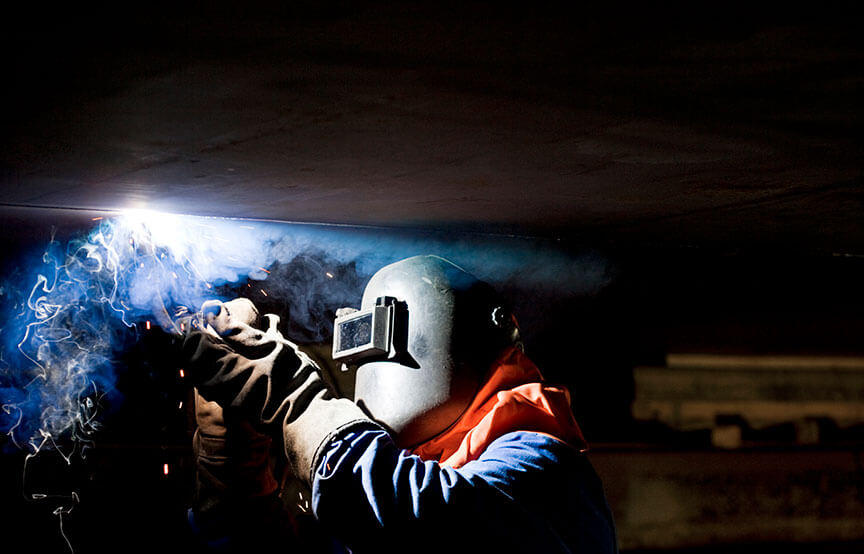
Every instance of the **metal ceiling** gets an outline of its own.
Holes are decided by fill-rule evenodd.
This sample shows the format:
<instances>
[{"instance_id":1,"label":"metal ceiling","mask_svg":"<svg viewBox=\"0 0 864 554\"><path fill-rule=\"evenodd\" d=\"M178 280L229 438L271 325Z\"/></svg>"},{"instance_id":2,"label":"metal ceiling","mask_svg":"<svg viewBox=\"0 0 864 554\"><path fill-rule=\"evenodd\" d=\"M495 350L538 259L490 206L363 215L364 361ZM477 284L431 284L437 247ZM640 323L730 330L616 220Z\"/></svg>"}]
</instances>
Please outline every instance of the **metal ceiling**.
<instances>
[{"instance_id":1,"label":"metal ceiling","mask_svg":"<svg viewBox=\"0 0 864 554\"><path fill-rule=\"evenodd\" d=\"M261 2L242 8L219 1L213 6L141 3L132 14L111 8L13 9L3 23L2 148L0 152L0 201L3 205L95 209L143 207L174 212L346 224L424 227L672 246L775 247L848 255L864 252L861 138L864 53L859 22L837 7L800 9L770 4L757 8L733 2L698 12L683 3L637 8L625 4L590 8L545 4L508 8L478 3L293 3Z\"/></svg>"}]
</instances>

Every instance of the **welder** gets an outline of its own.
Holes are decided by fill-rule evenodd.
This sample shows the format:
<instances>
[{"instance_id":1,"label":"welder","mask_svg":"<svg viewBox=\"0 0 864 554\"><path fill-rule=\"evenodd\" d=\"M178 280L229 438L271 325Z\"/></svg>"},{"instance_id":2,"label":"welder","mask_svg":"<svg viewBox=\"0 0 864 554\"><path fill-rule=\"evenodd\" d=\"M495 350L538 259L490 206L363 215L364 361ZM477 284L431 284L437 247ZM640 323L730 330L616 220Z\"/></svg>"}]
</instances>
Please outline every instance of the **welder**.
<instances>
[{"instance_id":1,"label":"welder","mask_svg":"<svg viewBox=\"0 0 864 554\"><path fill-rule=\"evenodd\" d=\"M360 307L338 310L334 328L333 359L356 371L354 399L335 397L314 362L280 333L276 315L260 315L250 301L207 302L184 340L185 367L200 394L199 431L195 441L201 497L191 517L196 525L219 534L246 534L252 542L259 528L284 524L260 516L277 489L265 459L271 438L279 456L311 490L311 510L324 533L350 552L431 551L480 552L605 553L617 551L613 520L600 481L586 457L587 446L572 414L568 389L548 384L524 352L515 317L493 289L451 262L436 256L417 256L381 268L366 285ZM224 429L238 429L233 440ZM242 509L223 508L232 502Z\"/></svg>"}]
</instances>

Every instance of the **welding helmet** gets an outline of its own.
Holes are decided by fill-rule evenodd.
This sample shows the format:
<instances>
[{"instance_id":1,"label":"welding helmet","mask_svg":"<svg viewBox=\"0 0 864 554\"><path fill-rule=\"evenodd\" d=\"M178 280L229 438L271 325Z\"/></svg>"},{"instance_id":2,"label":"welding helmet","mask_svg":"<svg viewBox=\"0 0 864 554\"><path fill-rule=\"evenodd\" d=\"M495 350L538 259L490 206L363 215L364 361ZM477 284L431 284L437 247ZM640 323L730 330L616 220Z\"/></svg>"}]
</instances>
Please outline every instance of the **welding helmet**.
<instances>
[{"instance_id":1,"label":"welding helmet","mask_svg":"<svg viewBox=\"0 0 864 554\"><path fill-rule=\"evenodd\" d=\"M455 422L469 405L491 365L506 347L518 343L519 335L515 319L491 287L449 261L439 257L426 255L409 258L384 267L372 276L364 291L360 310L339 310L334 329L333 359L356 367L354 401L391 431L400 447L411 447L434 437Z\"/></svg>"}]
</instances>

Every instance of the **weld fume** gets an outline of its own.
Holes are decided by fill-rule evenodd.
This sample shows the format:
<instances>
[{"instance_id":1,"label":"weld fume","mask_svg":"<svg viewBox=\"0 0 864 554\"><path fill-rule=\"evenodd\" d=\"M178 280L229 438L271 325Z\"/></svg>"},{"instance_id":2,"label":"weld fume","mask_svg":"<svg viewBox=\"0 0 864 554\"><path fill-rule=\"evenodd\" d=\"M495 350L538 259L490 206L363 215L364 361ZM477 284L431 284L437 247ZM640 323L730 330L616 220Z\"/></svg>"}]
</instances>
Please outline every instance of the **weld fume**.
<instances>
[{"instance_id":1,"label":"weld fume","mask_svg":"<svg viewBox=\"0 0 864 554\"><path fill-rule=\"evenodd\" d=\"M89 443L98 427L97 408L103 395L114 393L116 355L141 331L143 321L152 321L168 331L177 332L175 316L213 296L214 286L260 273L266 246L243 225L229 225L223 220L136 214L100 222L86 237L65 242L52 240L33 273L33 283L29 291L9 295L13 283L4 284L4 297L14 302L15 314L3 325L4 347L0 385L3 421L13 444L35 453L45 447L59 448L61 443L72 450Z\"/></svg>"},{"instance_id":2,"label":"weld fume","mask_svg":"<svg viewBox=\"0 0 864 554\"><path fill-rule=\"evenodd\" d=\"M13 443L32 452L68 443L74 447L88 444L99 426L98 407L102 395L113 395L118 354L138 337L146 320L170 332L177 332L176 316L188 310L196 310L208 298L243 295L286 315L295 340L321 342L331 338L333 313L341 306L358 306L365 281L380 267L412 255L435 254L450 259L493 285L530 291L555 290L577 295L594 294L607 280L605 263L601 259L570 256L537 241L470 236L464 237L363 229L269 223L146 213L101 220L85 237L65 242L52 241L31 276L29 289L14 293L16 283L4 282L0 295L17 310L3 326L4 345L0 381L3 424Z\"/></svg>"}]
</instances>

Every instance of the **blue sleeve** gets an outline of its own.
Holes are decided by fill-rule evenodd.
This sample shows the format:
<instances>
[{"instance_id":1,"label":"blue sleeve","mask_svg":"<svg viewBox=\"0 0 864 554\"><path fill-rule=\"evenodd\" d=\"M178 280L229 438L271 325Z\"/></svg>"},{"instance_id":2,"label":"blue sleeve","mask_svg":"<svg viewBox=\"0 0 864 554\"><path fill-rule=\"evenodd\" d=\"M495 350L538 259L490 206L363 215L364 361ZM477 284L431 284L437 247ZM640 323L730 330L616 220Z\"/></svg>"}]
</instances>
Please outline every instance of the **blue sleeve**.
<instances>
[{"instance_id":1,"label":"blue sleeve","mask_svg":"<svg viewBox=\"0 0 864 554\"><path fill-rule=\"evenodd\" d=\"M398 550L429 551L445 549L461 551L534 552L554 553L577 552L603 553L616 552L613 522L599 480L585 457L557 439L537 433L517 432L507 434L494 441L478 459L456 469L421 459L399 449L388 434L378 428L355 429L342 434L330 443L318 467L313 483L313 509L320 522L355 553Z\"/></svg>"}]
</instances>

